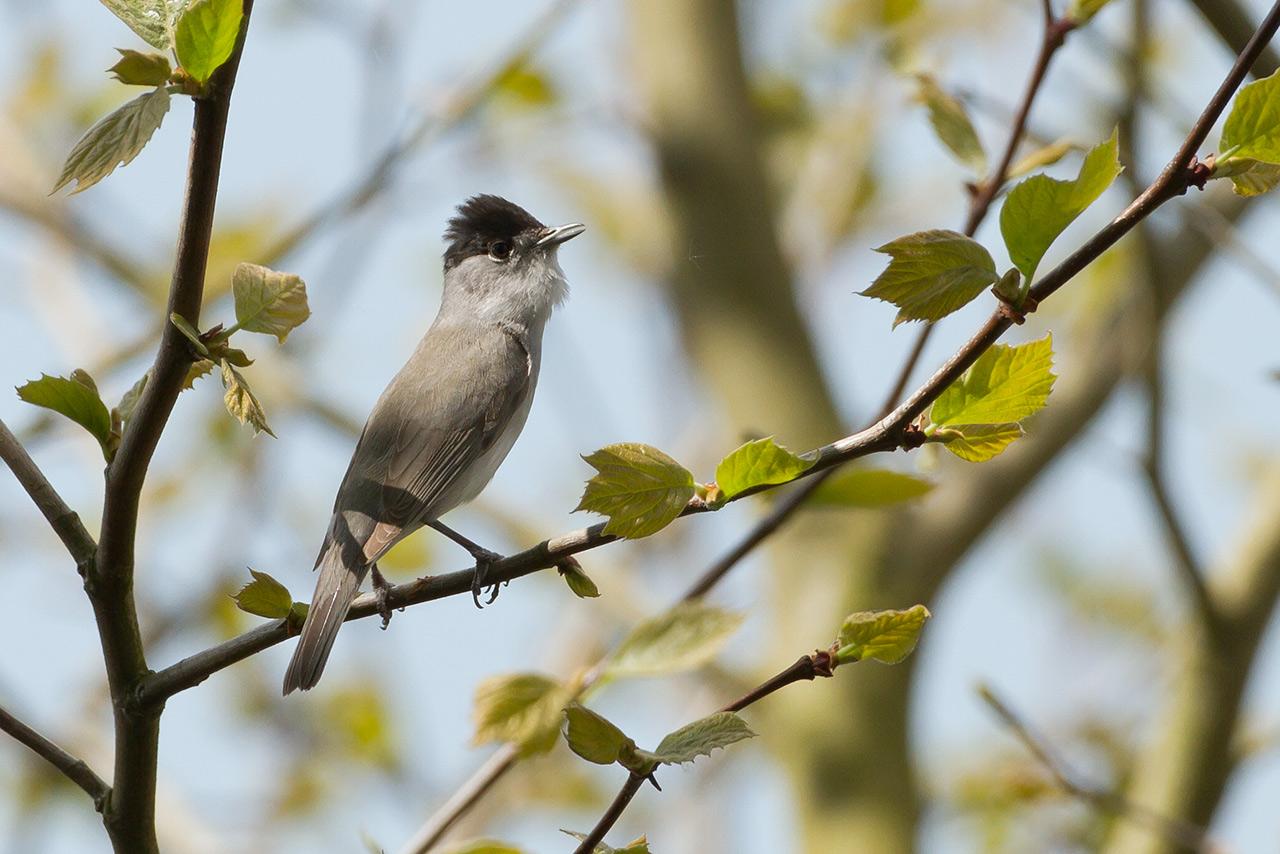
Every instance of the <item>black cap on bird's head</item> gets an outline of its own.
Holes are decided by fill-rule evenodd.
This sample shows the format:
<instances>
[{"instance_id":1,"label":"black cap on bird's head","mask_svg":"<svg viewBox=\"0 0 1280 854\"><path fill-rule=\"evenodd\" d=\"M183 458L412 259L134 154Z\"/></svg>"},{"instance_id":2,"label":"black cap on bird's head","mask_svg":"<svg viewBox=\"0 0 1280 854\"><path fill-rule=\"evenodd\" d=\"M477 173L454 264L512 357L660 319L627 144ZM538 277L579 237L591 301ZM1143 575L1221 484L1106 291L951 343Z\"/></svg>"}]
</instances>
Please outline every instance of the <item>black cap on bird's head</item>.
<instances>
[{"instance_id":1,"label":"black cap on bird's head","mask_svg":"<svg viewBox=\"0 0 1280 854\"><path fill-rule=\"evenodd\" d=\"M582 232L585 228L579 224L554 227L547 227L523 208L499 196L488 194L480 194L470 198L457 208L457 214L449 220L443 239L449 244L444 255L444 267L447 271L469 257L476 255L486 255L496 261L506 261L514 252L532 247L546 248L558 245Z\"/></svg>"}]
</instances>

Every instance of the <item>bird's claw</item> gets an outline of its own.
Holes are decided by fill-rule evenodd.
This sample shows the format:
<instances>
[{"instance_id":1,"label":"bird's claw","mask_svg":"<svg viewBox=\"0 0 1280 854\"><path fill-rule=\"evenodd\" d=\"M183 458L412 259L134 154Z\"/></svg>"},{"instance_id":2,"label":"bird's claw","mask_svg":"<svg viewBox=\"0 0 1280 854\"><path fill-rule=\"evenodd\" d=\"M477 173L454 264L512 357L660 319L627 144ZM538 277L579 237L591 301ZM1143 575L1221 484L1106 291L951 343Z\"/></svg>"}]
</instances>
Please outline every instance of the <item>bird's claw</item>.
<instances>
[{"instance_id":1,"label":"bird's claw","mask_svg":"<svg viewBox=\"0 0 1280 854\"><path fill-rule=\"evenodd\" d=\"M488 575L493 564L503 559L503 555L487 550L473 552L476 562L471 589L474 604L478 608L482 608L495 602L498 596L501 582L497 581L489 584ZM488 597L482 605L481 596L485 591L488 587Z\"/></svg>"},{"instance_id":2,"label":"bird's claw","mask_svg":"<svg viewBox=\"0 0 1280 854\"><path fill-rule=\"evenodd\" d=\"M392 586L381 574L375 562L371 567L371 574L377 609L382 621L381 627L384 631L388 628L392 615L392 610L389 600L389 592Z\"/></svg>"}]
</instances>

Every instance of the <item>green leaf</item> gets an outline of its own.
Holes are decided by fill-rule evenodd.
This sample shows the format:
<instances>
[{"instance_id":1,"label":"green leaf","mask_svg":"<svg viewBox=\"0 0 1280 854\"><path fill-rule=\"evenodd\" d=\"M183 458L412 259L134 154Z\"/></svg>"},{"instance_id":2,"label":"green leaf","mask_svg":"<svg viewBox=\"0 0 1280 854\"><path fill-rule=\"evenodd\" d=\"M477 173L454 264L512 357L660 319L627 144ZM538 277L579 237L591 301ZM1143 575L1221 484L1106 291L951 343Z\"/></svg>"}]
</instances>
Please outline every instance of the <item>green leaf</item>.
<instances>
[{"instance_id":1,"label":"green leaf","mask_svg":"<svg viewBox=\"0 0 1280 854\"><path fill-rule=\"evenodd\" d=\"M214 369L214 364L211 360L205 359L201 359L192 363L184 379L182 388L185 390L193 387L195 381L209 374Z\"/></svg>"},{"instance_id":2,"label":"green leaf","mask_svg":"<svg viewBox=\"0 0 1280 854\"><path fill-rule=\"evenodd\" d=\"M1011 180L1043 167L1055 164L1069 152L1082 148L1071 140L1059 140L1034 150L1013 164L1005 176L1006 180Z\"/></svg>"},{"instance_id":3,"label":"green leaf","mask_svg":"<svg viewBox=\"0 0 1280 854\"><path fill-rule=\"evenodd\" d=\"M221 364L223 382L225 389L224 402L228 412L238 419L241 424L250 424L256 432L264 432L275 438L275 435L267 424L264 411L241 374L224 360Z\"/></svg>"},{"instance_id":4,"label":"green leaf","mask_svg":"<svg viewBox=\"0 0 1280 854\"><path fill-rule=\"evenodd\" d=\"M603 843L596 844L593 854L651 854L645 835L632 841L622 848L615 848ZM577 839L581 842L588 840L588 834L561 828L561 832Z\"/></svg>"},{"instance_id":5,"label":"green leaf","mask_svg":"<svg viewBox=\"0 0 1280 854\"><path fill-rule=\"evenodd\" d=\"M1056 378L1052 371L1052 336L1048 335L1042 339L1015 346L994 344L959 378L944 390L934 403L928 416L936 426L983 424L1001 424L1020 421L1040 410L1046 403Z\"/></svg>"},{"instance_id":6,"label":"green leaf","mask_svg":"<svg viewBox=\"0 0 1280 854\"><path fill-rule=\"evenodd\" d=\"M151 370L149 370L124 394L115 410L123 424L128 422L132 416L134 411L151 376Z\"/></svg>"},{"instance_id":7,"label":"green leaf","mask_svg":"<svg viewBox=\"0 0 1280 854\"><path fill-rule=\"evenodd\" d=\"M931 615L925 606L918 604L906 610L889 610L874 612L857 612L847 617L842 625L838 639L839 649L836 654L837 663L842 664L870 659L887 664L900 663L914 650L925 622Z\"/></svg>"},{"instance_id":8,"label":"green leaf","mask_svg":"<svg viewBox=\"0 0 1280 854\"><path fill-rule=\"evenodd\" d=\"M233 275L233 288L237 326L246 331L275 335L280 343L284 343L290 331L302 324L310 315L305 285L302 279L294 274L277 272L258 265L242 263L237 266Z\"/></svg>"},{"instance_id":9,"label":"green leaf","mask_svg":"<svg viewBox=\"0 0 1280 854\"><path fill-rule=\"evenodd\" d=\"M172 72L168 58L162 55L153 53L144 53L129 49L116 49L121 55L121 59L107 71L115 75L120 82L131 85L162 86L166 84Z\"/></svg>"},{"instance_id":10,"label":"green leaf","mask_svg":"<svg viewBox=\"0 0 1280 854\"><path fill-rule=\"evenodd\" d=\"M909 474L883 469L865 469L855 468L836 474L821 485L809 499L812 504L823 506L855 508L879 508L919 498L928 493L936 486L933 482Z\"/></svg>"},{"instance_id":11,"label":"green leaf","mask_svg":"<svg viewBox=\"0 0 1280 854\"><path fill-rule=\"evenodd\" d=\"M557 564L557 571L577 598L596 598L600 596L599 589L592 579L585 573L580 564L575 558L569 557Z\"/></svg>"},{"instance_id":12,"label":"green leaf","mask_svg":"<svg viewBox=\"0 0 1280 854\"><path fill-rule=\"evenodd\" d=\"M1001 453L1013 442L1024 435L1024 431L1020 424L1015 423L964 425L959 427L939 429L932 437L942 442L947 449L961 459L971 462L984 462L993 458Z\"/></svg>"},{"instance_id":13,"label":"green leaf","mask_svg":"<svg viewBox=\"0 0 1280 854\"><path fill-rule=\"evenodd\" d=\"M718 712L682 727L664 737L652 754L662 764L679 764L691 762L700 755L710 756L713 750L755 736L744 720L733 712Z\"/></svg>"},{"instance_id":14,"label":"green leaf","mask_svg":"<svg viewBox=\"0 0 1280 854\"><path fill-rule=\"evenodd\" d=\"M972 170L978 176L984 175L987 168L986 155L962 103L939 87L930 75L921 74L916 76L920 86L918 96L927 108L930 122L938 138L955 156L959 162Z\"/></svg>"},{"instance_id":15,"label":"green leaf","mask_svg":"<svg viewBox=\"0 0 1280 854\"><path fill-rule=\"evenodd\" d=\"M1004 202L1000 217L1001 231L1011 259L1023 274L1025 281L1030 283L1045 253L1060 234L1109 187L1122 170L1118 157L1118 136L1114 131L1109 139L1094 148L1086 155L1077 178L1069 181L1054 179L1042 174L1030 177L1015 186Z\"/></svg>"},{"instance_id":16,"label":"green leaf","mask_svg":"<svg viewBox=\"0 0 1280 854\"><path fill-rule=\"evenodd\" d=\"M250 568L251 581L232 597L240 610L259 616L274 619L286 618L293 607L293 601L289 590L281 583L265 572L260 572Z\"/></svg>"},{"instance_id":17,"label":"green leaf","mask_svg":"<svg viewBox=\"0 0 1280 854\"><path fill-rule=\"evenodd\" d=\"M170 314L170 321L179 331L193 346L197 352L204 356L209 356L210 354L205 344L201 339L199 333L190 322L175 312Z\"/></svg>"},{"instance_id":18,"label":"green leaf","mask_svg":"<svg viewBox=\"0 0 1280 854\"><path fill-rule=\"evenodd\" d=\"M793 480L813 465L814 461L801 458L773 441L772 436L745 443L721 460L716 469L715 479L723 500L728 500L749 489L759 486L785 483Z\"/></svg>"},{"instance_id":19,"label":"green leaf","mask_svg":"<svg viewBox=\"0 0 1280 854\"><path fill-rule=\"evenodd\" d=\"M1239 196L1248 197L1260 195L1274 189L1280 182L1280 164L1260 162L1253 160L1231 158L1231 165L1242 167L1229 176L1220 176L1215 173L1213 177L1230 177L1233 183L1233 189Z\"/></svg>"},{"instance_id":20,"label":"green leaf","mask_svg":"<svg viewBox=\"0 0 1280 854\"><path fill-rule=\"evenodd\" d=\"M604 533L630 538L641 538L657 532L678 517L695 493L693 475L673 459L658 449L640 443L621 443L607 446L583 458L599 472L589 480L581 500L575 510L589 510L609 517Z\"/></svg>"},{"instance_id":21,"label":"green leaf","mask_svg":"<svg viewBox=\"0 0 1280 854\"><path fill-rule=\"evenodd\" d=\"M182 67L192 78L203 84L232 54L242 21L242 0L195 0L177 20L175 28L175 52Z\"/></svg>"},{"instance_id":22,"label":"green leaf","mask_svg":"<svg viewBox=\"0 0 1280 854\"><path fill-rule=\"evenodd\" d=\"M1110 0L1070 0L1065 17L1078 25L1086 23L1104 7L1109 4Z\"/></svg>"},{"instance_id":23,"label":"green leaf","mask_svg":"<svg viewBox=\"0 0 1280 854\"><path fill-rule=\"evenodd\" d=\"M1280 73L1274 73L1267 77L1244 86L1237 93L1222 132L1220 164L1236 159L1251 159L1267 163L1280 163Z\"/></svg>"},{"instance_id":24,"label":"green leaf","mask_svg":"<svg viewBox=\"0 0 1280 854\"><path fill-rule=\"evenodd\" d=\"M449 849L447 854L523 854L522 849L505 843L492 840L481 839L470 841Z\"/></svg>"},{"instance_id":25,"label":"green leaf","mask_svg":"<svg viewBox=\"0 0 1280 854\"><path fill-rule=\"evenodd\" d=\"M992 257L982 245L959 233L948 230L930 230L905 236L879 247L875 251L891 255L890 264L861 295L888 301L900 308L893 325L912 320L935 321L957 310L975 298L999 278Z\"/></svg>"},{"instance_id":26,"label":"green leaf","mask_svg":"<svg viewBox=\"0 0 1280 854\"><path fill-rule=\"evenodd\" d=\"M548 752L554 745L560 729L564 708L573 698L573 689L552 679L536 674L516 674L491 677L481 682L476 689L473 713L475 726L474 743L509 742L519 747L521 756L526 757Z\"/></svg>"},{"instance_id":27,"label":"green leaf","mask_svg":"<svg viewBox=\"0 0 1280 854\"><path fill-rule=\"evenodd\" d=\"M152 47L163 50L170 46L169 20L170 16L169 3L165 0L101 0L102 4Z\"/></svg>"},{"instance_id":28,"label":"green leaf","mask_svg":"<svg viewBox=\"0 0 1280 854\"><path fill-rule=\"evenodd\" d=\"M743 615L698 602L680 603L665 613L640 624L626 637L607 662L606 671L609 676L654 676L696 668L712 660L742 623Z\"/></svg>"},{"instance_id":29,"label":"green leaf","mask_svg":"<svg viewBox=\"0 0 1280 854\"><path fill-rule=\"evenodd\" d=\"M523 58L507 66L493 81L493 92L517 104L527 107L547 107L557 102L558 96L555 87L545 74L529 66L527 60Z\"/></svg>"},{"instance_id":30,"label":"green leaf","mask_svg":"<svg viewBox=\"0 0 1280 854\"><path fill-rule=\"evenodd\" d=\"M42 374L40 379L27 382L16 389L19 398L28 403L46 408L63 415L86 429L99 442L105 457L110 461L111 425L110 413L100 397L95 384L86 372L77 370L68 378Z\"/></svg>"},{"instance_id":31,"label":"green leaf","mask_svg":"<svg viewBox=\"0 0 1280 854\"><path fill-rule=\"evenodd\" d=\"M52 192L56 192L73 181L77 182L73 193L78 193L97 183L110 174L120 165L126 165L134 159L159 127L169 108L169 94L165 88L157 88L125 104L98 122L77 142L68 156L60 176Z\"/></svg>"},{"instance_id":32,"label":"green leaf","mask_svg":"<svg viewBox=\"0 0 1280 854\"><path fill-rule=\"evenodd\" d=\"M582 758L597 764L607 765L616 762L625 748L634 748L634 742L608 720L578 703L572 703L564 710L567 721L565 737L571 749Z\"/></svg>"}]
</instances>

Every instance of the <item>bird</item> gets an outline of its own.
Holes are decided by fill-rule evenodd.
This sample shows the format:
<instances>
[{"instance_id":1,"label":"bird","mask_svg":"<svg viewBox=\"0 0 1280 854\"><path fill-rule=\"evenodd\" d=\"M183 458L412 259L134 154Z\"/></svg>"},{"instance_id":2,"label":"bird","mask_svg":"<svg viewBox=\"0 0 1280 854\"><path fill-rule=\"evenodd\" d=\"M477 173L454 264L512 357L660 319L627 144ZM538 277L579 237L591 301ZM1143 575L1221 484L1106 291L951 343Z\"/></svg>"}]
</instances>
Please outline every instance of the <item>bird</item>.
<instances>
[{"instance_id":1,"label":"bird","mask_svg":"<svg viewBox=\"0 0 1280 854\"><path fill-rule=\"evenodd\" d=\"M372 409L336 495L332 515L315 564L320 573L298 643L283 679L283 694L316 686L339 631L367 573L371 571L385 625L391 613L385 601L387 587L375 564L396 542L427 525L465 548L477 562L471 594L478 607L490 564L501 558L439 522L442 515L479 495L513 447L527 420L539 374L544 330L553 310L567 298L568 286L558 258L558 247L586 230L580 222L549 228L523 208L497 195L473 195L457 208L444 233L443 292L438 313L411 356L386 387Z\"/></svg>"}]
</instances>

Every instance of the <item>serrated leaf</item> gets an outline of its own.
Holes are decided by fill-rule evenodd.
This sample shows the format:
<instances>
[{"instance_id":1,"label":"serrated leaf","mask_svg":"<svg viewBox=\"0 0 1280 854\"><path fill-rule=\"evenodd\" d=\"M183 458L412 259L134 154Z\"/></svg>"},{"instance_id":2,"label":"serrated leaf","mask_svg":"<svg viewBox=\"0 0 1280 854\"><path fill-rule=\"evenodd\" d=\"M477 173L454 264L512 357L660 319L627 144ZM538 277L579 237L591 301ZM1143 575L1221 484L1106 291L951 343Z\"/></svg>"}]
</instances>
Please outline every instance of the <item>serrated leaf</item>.
<instances>
[{"instance_id":1,"label":"serrated leaf","mask_svg":"<svg viewBox=\"0 0 1280 854\"><path fill-rule=\"evenodd\" d=\"M476 687L472 718L475 725L474 743L507 742L515 744L523 757L545 753L553 747L559 732L565 706L572 700L573 692L570 688L552 679L535 674L517 674L487 678Z\"/></svg>"},{"instance_id":2,"label":"serrated leaf","mask_svg":"<svg viewBox=\"0 0 1280 854\"><path fill-rule=\"evenodd\" d=\"M29 381L16 389L19 398L28 403L46 408L65 416L85 429L100 443L105 458L110 459L111 427L111 415L101 399L91 378L82 371L77 371L69 378L42 374L40 379Z\"/></svg>"},{"instance_id":3,"label":"serrated leaf","mask_svg":"<svg viewBox=\"0 0 1280 854\"><path fill-rule=\"evenodd\" d=\"M564 580L571 591L579 598L596 598L600 596L599 589L592 579L586 574L577 560L570 557L557 564L557 571Z\"/></svg>"},{"instance_id":4,"label":"serrated leaf","mask_svg":"<svg viewBox=\"0 0 1280 854\"><path fill-rule=\"evenodd\" d=\"M982 424L1001 424L1020 421L1040 410L1046 403L1056 378L1052 371L1052 336L1015 346L994 344L959 378L944 390L934 403L929 413L930 422L938 426Z\"/></svg>"},{"instance_id":5,"label":"serrated leaf","mask_svg":"<svg viewBox=\"0 0 1280 854\"><path fill-rule=\"evenodd\" d=\"M975 298L999 278L992 257L981 244L957 232L946 230L930 230L905 236L879 247L875 251L891 255L891 260L888 266L862 295L890 302L900 308L893 325L912 320L935 321L957 310Z\"/></svg>"},{"instance_id":6,"label":"serrated leaf","mask_svg":"<svg viewBox=\"0 0 1280 854\"><path fill-rule=\"evenodd\" d=\"M740 626L743 615L698 602L680 603L665 613L636 626L610 657L606 665L607 675L628 677L660 675L696 668L711 660Z\"/></svg>"},{"instance_id":7,"label":"serrated leaf","mask_svg":"<svg viewBox=\"0 0 1280 854\"><path fill-rule=\"evenodd\" d=\"M73 181L77 182L72 194L79 193L97 183L110 174L120 165L126 165L134 159L159 127L169 108L169 93L162 87L140 96L122 106L91 127L75 145L67 158L60 176L52 192L56 192Z\"/></svg>"},{"instance_id":8,"label":"serrated leaf","mask_svg":"<svg viewBox=\"0 0 1280 854\"><path fill-rule=\"evenodd\" d=\"M1118 157L1118 134L1114 131L1108 140L1093 148L1086 156L1075 180L1057 180L1042 174L1033 176L1021 182L1011 190L1002 207L1000 217L1001 230L1010 258L1023 274L1025 281L1030 283L1045 253L1060 234L1109 187L1122 170Z\"/></svg>"},{"instance_id":9,"label":"serrated leaf","mask_svg":"<svg viewBox=\"0 0 1280 854\"><path fill-rule=\"evenodd\" d=\"M622 848L614 848L602 842L596 845L593 854L651 854L645 835L632 841ZM582 842L588 840L588 834L561 828L561 832L571 836Z\"/></svg>"},{"instance_id":10,"label":"serrated leaf","mask_svg":"<svg viewBox=\"0 0 1280 854\"><path fill-rule=\"evenodd\" d=\"M184 378L182 387L184 390L192 388L195 381L204 376L208 375L214 369L214 364L211 360L205 359L201 359L192 363L187 372Z\"/></svg>"},{"instance_id":11,"label":"serrated leaf","mask_svg":"<svg viewBox=\"0 0 1280 854\"><path fill-rule=\"evenodd\" d=\"M564 709L567 724L564 735L571 749L582 758L597 764L607 765L616 762L626 746L634 747L634 743L620 729L603 717L578 703L572 703Z\"/></svg>"},{"instance_id":12,"label":"serrated leaf","mask_svg":"<svg viewBox=\"0 0 1280 854\"><path fill-rule=\"evenodd\" d=\"M598 471L588 482L576 510L586 510L609 516L604 533L630 538L642 538L661 530L679 515L695 492L693 475L673 459L658 449L639 443L620 443L607 446L583 458Z\"/></svg>"},{"instance_id":13,"label":"serrated leaf","mask_svg":"<svg viewBox=\"0 0 1280 854\"><path fill-rule=\"evenodd\" d=\"M290 331L302 324L310 315L305 284L301 278L294 274L278 272L255 264L242 263L237 266L233 275L233 289L237 325L243 330L275 335L280 343L284 343Z\"/></svg>"},{"instance_id":14,"label":"serrated leaf","mask_svg":"<svg viewBox=\"0 0 1280 854\"><path fill-rule=\"evenodd\" d=\"M905 659L914 650L925 622L931 615L925 606L917 604L906 610L889 610L874 612L857 612L847 617L842 625L838 639L839 650L836 655L837 661L841 664L870 659L893 665Z\"/></svg>"},{"instance_id":15,"label":"serrated leaf","mask_svg":"<svg viewBox=\"0 0 1280 854\"><path fill-rule=\"evenodd\" d=\"M265 572L256 571L250 568L252 580L246 584L232 597L240 610L259 616L274 619L280 619L288 616L294 604L289 590L281 583Z\"/></svg>"},{"instance_id":16,"label":"serrated leaf","mask_svg":"<svg viewBox=\"0 0 1280 854\"><path fill-rule=\"evenodd\" d=\"M764 437L744 444L722 459L716 468L715 481L725 501L753 487L790 482L813 466L814 461L801 458L773 441L772 437Z\"/></svg>"},{"instance_id":17,"label":"serrated leaf","mask_svg":"<svg viewBox=\"0 0 1280 854\"><path fill-rule=\"evenodd\" d=\"M855 508L875 508L888 506L922 497L931 491L937 484L913 475L885 469L863 469L855 468L834 475L821 485L809 499L810 503L820 506Z\"/></svg>"},{"instance_id":18,"label":"serrated leaf","mask_svg":"<svg viewBox=\"0 0 1280 854\"><path fill-rule=\"evenodd\" d=\"M170 46L169 20L170 16L169 2L165 0L101 0L102 4L152 47L163 50Z\"/></svg>"},{"instance_id":19,"label":"serrated leaf","mask_svg":"<svg viewBox=\"0 0 1280 854\"><path fill-rule=\"evenodd\" d=\"M275 435L267 424L264 411L241 374L228 362L223 361L221 365L223 383L225 388L224 401L227 410L243 424L250 424L256 432L264 432L275 438Z\"/></svg>"},{"instance_id":20,"label":"serrated leaf","mask_svg":"<svg viewBox=\"0 0 1280 854\"><path fill-rule=\"evenodd\" d=\"M1086 23L1112 0L1070 0L1065 17L1078 25Z\"/></svg>"},{"instance_id":21,"label":"serrated leaf","mask_svg":"<svg viewBox=\"0 0 1280 854\"><path fill-rule=\"evenodd\" d=\"M130 85L162 86L166 84L172 71L168 58L162 55L153 53L144 53L129 49L116 49L122 58L108 70L121 82Z\"/></svg>"},{"instance_id":22,"label":"serrated leaf","mask_svg":"<svg viewBox=\"0 0 1280 854\"><path fill-rule=\"evenodd\" d=\"M963 103L939 87L934 79L928 75L920 74L917 78L919 85L919 98L927 108L930 122L937 137L959 161L980 176L986 173L987 165L986 154L969 118Z\"/></svg>"},{"instance_id":23,"label":"serrated leaf","mask_svg":"<svg viewBox=\"0 0 1280 854\"><path fill-rule=\"evenodd\" d=\"M1012 180L1027 174L1037 169L1057 163L1063 157L1072 151L1082 149L1079 145L1069 140L1059 140L1034 150L1023 157L1011 166L1005 177L1006 180Z\"/></svg>"},{"instance_id":24,"label":"serrated leaf","mask_svg":"<svg viewBox=\"0 0 1280 854\"><path fill-rule=\"evenodd\" d=\"M127 423L131 418L151 376L151 370L149 369L122 397L116 409L122 423Z\"/></svg>"},{"instance_id":25,"label":"serrated leaf","mask_svg":"<svg viewBox=\"0 0 1280 854\"><path fill-rule=\"evenodd\" d=\"M967 425L939 430L935 435L951 453L968 462L984 462L993 458L1001 453L1012 443L1024 435L1024 431L1020 424L1014 423Z\"/></svg>"},{"instance_id":26,"label":"serrated leaf","mask_svg":"<svg viewBox=\"0 0 1280 854\"><path fill-rule=\"evenodd\" d=\"M192 78L203 84L232 54L242 21L242 0L195 0L176 21L174 39L175 52L181 66Z\"/></svg>"},{"instance_id":27,"label":"serrated leaf","mask_svg":"<svg viewBox=\"0 0 1280 854\"><path fill-rule=\"evenodd\" d=\"M731 712L718 712L682 727L664 737L652 755L658 762L665 764L680 764L690 762L700 755L710 756L713 750L755 736L740 716Z\"/></svg>"}]
</instances>

